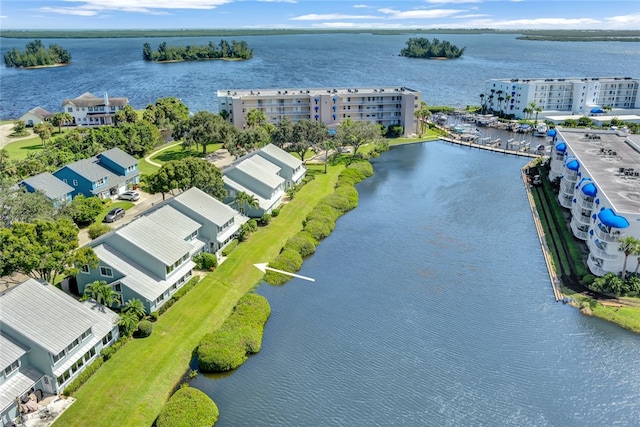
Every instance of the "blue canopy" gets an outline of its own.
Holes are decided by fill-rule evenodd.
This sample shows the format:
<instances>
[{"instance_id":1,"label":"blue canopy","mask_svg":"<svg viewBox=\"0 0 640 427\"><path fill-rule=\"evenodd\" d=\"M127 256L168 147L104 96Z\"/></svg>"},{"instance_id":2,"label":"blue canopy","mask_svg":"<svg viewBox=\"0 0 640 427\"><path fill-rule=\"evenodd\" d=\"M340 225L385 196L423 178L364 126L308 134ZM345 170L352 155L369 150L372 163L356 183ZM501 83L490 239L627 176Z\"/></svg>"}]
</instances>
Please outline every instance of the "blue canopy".
<instances>
[{"instance_id":1,"label":"blue canopy","mask_svg":"<svg viewBox=\"0 0 640 427\"><path fill-rule=\"evenodd\" d=\"M597 193L597 189L595 185L592 183L588 183L582 187L582 191L586 196L595 197Z\"/></svg>"},{"instance_id":2,"label":"blue canopy","mask_svg":"<svg viewBox=\"0 0 640 427\"><path fill-rule=\"evenodd\" d=\"M563 142L559 142L559 143L555 145L555 147L556 151L563 152L565 152L567 147L566 148L566 144Z\"/></svg>"},{"instance_id":3,"label":"blue canopy","mask_svg":"<svg viewBox=\"0 0 640 427\"><path fill-rule=\"evenodd\" d=\"M601 114L605 112L601 109L602 108L597 107L591 109L591 113L596 114Z\"/></svg>"},{"instance_id":4,"label":"blue canopy","mask_svg":"<svg viewBox=\"0 0 640 427\"><path fill-rule=\"evenodd\" d=\"M547 132L547 136L553 137L556 136L557 132L556 129L551 129Z\"/></svg>"},{"instance_id":5,"label":"blue canopy","mask_svg":"<svg viewBox=\"0 0 640 427\"><path fill-rule=\"evenodd\" d=\"M603 224L610 227L620 228L621 229L629 227L629 223L627 219L623 217L618 215L611 209L607 208L598 213L598 217Z\"/></svg>"},{"instance_id":6,"label":"blue canopy","mask_svg":"<svg viewBox=\"0 0 640 427\"><path fill-rule=\"evenodd\" d=\"M578 161L576 160L570 160L566 165L567 168L571 170L576 171L578 170L580 165Z\"/></svg>"}]
</instances>

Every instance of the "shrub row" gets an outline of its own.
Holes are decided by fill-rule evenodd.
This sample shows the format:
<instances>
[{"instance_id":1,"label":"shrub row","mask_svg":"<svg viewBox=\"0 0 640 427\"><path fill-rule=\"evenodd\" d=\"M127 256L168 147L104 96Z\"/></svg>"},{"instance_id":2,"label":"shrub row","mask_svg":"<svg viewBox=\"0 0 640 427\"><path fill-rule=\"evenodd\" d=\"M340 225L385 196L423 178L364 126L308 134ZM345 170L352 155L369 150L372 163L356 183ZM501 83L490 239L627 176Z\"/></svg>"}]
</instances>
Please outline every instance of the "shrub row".
<instances>
[{"instance_id":1,"label":"shrub row","mask_svg":"<svg viewBox=\"0 0 640 427\"><path fill-rule=\"evenodd\" d=\"M110 346L102 349L100 354L104 361L108 361L116 352L128 342L129 338L127 337L120 337L120 339Z\"/></svg>"},{"instance_id":2,"label":"shrub row","mask_svg":"<svg viewBox=\"0 0 640 427\"><path fill-rule=\"evenodd\" d=\"M270 315L271 309L266 298L257 294L251 293L245 295L241 298L231 314L217 331L205 335L197 348L198 366L201 372L220 372L232 370L238 367L247 360L249 354L260 352L264 326Z\"/></svg>"},{"instance_id":3,"label":"shrub row","mask_svg":"<svg viewBox=\"0 0 640 427\"><path fill-rule=\"evenodd\" d=\"M172 295L170 299L166 301L164 305L163 305L157 310L159 315L161 315L169 309L176 302L190 291L198 283L199 279L198 277L192 277L186 284Z\"/></svg>"},{"instance_id":4,"label":"shrub row","mask_svg":"<svg viewBox=\"0 0 640 427\"><path fill-rule=\"evenodd\" d=\"M105 360L101 357L97 357L90 365L86 367L84 371L80 373L76 379L75 379L64 388L64 395L70 396L78 390L103 364Z\"/></svg>"},{"instance_id":5,"label":"shrub row","mask_svg":"<svg viewBox=\"0 0 640 427\"><path fill-rule=\"evenodd\" d=\"M222 251L222 255L226 257L227 256L237 247L238 243L238 239L233 239Z\"/></svg>"},{"instance_id":6,"label":"shrub row","mask_svg":"<svg viewBox=\"0 0 640 427\"><path fill-rule=\"evenodd\" d=\"M217 257L215 254L204 252L200 252L193 257L193 260L196 265L196 269L209 271L214 269L218 266L218 262Z\"/></svg>"},{"instance_id":7,"label":"shrub row","mask_svg":"<svg viewBox=\"0 0 640 427\"><path fill-rule=\"evenodd\" d=\"M203 392L197 389L187 386L179 389L171 396L158 416L155 423L155 427L209 427L214 425L217 421L219 417L219 410L215 402L211 399Z\"/></svg>"},{"instance_id":8,"label":"shrub row","mask_svg":"<svg viewBox=\"0 0 640 427\"><path fill-rule=\"evenodd\" d=\"M359 199L355 184L372 175L374 167L368 162L356 162L351 164L339 175L334 192L324 197L307 216L303 222L303 230L288 240L277 257L269 265L269 267L294 273L302 267L303 258L315 252L315 248L319 241L329 236L335 227L336 220L344 213L357 207ZM273 285L282 285L292 277L271 271L267 271L265 275L265 281Z\"/></svg>"}]
</instances>

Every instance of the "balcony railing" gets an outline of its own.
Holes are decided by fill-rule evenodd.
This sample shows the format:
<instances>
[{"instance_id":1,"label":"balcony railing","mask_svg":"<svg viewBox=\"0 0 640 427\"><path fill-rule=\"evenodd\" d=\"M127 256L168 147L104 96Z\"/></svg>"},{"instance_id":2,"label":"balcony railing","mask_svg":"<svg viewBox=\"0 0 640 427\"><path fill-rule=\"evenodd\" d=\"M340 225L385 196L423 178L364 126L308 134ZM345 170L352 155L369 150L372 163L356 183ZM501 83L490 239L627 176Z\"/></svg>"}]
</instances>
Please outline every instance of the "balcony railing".
<instances>
[{"instance_id":1,"label":"balcony railing","mask_svg":"<svg viewBox=\"0 0 640 427\"><path fill-rule=\"evenodd\" d=\"M595 234L596 238L603 241L610 243L617 243L620 235L619 231L610 232L602 228L603 226L600 224L599 226L593 227Z\"/></svg>"},{"instance_id":2,"label":"balcony railing","mask_svg":"<svg viewBox=\"0 0 640 427\"><path fill-rule=\"evenodd\" d=\"M585 229L582 228L585 226L578 223L574 223L573 219L570 225L574 236L582 240L587 240L588 238L588 227Z\"/></svg>"}]
</instances>

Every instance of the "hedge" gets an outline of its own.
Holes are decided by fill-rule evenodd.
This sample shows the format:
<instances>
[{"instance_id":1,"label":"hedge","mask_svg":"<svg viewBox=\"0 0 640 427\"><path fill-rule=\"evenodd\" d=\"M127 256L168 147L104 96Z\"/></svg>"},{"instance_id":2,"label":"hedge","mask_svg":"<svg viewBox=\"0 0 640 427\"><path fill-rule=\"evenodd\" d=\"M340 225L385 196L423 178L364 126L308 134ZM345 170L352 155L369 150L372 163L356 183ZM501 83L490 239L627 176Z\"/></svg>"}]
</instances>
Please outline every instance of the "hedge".
<instances>
[{"instance_id":1,"label":"hedge","mask_svg":"<svg viewBox=\"0 0 640 427\"><path fill-rule=\"evenodd\" d=\"M324 219L328 218L335 222L341 215L342 213L334 208L326 204L319 204L308 214L303 224L304 225L309 221L315 219Z\"/></svg>"},{"instance_id":2,"label":"hedge","mask_svg":"<svg viewBox=\"0 0 640 427\"><path fill-rule=\"evenodd\" d=\"M218 261L216 256L217 255L205 252L201 252L197 254L193 257L194 264L196 262L196 268L200 270L211 270L215 269L218 265Z\"/></svg>"},{"instance_id":3,"label":"hedge","mask_svg":"<svg viewBox=\"0 0 640 427\"><path fill-rule=\"evenodd\" d=\"M299 271L302 266L303 261L300 253L292 249L285 248L281 252L269 265L272 268L282 270L293 273ZM270 284L275 285L280 285L286 283L290 278L290 276L268 270L265 275L265 281Z\"/></svg>"},{"instance_id":4,"label":"hedge","mask_svg":"<svg viewBox=\"0 0 640 427\"><path fill-rule=\"evenodd\" d=\"M165 312L176 302L190 291L198 283L199 279L198 277L192 277L186 284L172 295L170 299L165 302L157 311L159 316Z\"/></svg>"},{"instance_id":5,"label":"hedge","mask_svg":"<svg viewBox=\"0 0 640 427\"><path fill-rule=\"evenodd\" d=\"M88 366L70 383L64 388L63 395L70 396L76 391L103 365L104 361L103 357L98 357Z\"/></svg>"},{"instance_id":6,"label":"hedge","mask_svg":"<svg viewBox=\"0 0 640 427\"><path fill-rule=\"evenodd\" d=\"M331 222L327 220L316 219L309 221L305 224L304 231L308 232L314 239L318 241L323 239L329 236L335 225L335 222Z\"/></svg>"},{"instance_id":7,"label":"hedge","mask_svg":"<svg viewBox=\"0 0 640 427\"><path fill-rule=\"evenodd\" d=\"M233 239L222 251L222 255L226 257L227 256L237 247L238 243L238 239Z\"/></svg>"},{"instance_id":8,"label":"hedge","mask_svg":"<svg viewBox=\"0 0 640 427\"><path fill-rule=\"evenodd\" d=\"M260 352L264 326L270 315L271 309L265 297L255 294L246 294L241 298L231 314L225 321L220 329L203 337L197 349L198 365L201 372L220 372L232 370L238 367L247 360L248 354Z\"/></svg>"},{"instance_id":9,"label":"hedge","mask_svg":"<svg viewBox=\"0 0 640 427\"><path fill-rule=\"evenodd\" d=\"M158 416L155 423L155 427L211 427L216 423L219 417L219 410L215 402L211 399L203 392L197 389L187 386L179 389L171 396Z\"/></svg>"},{"instance_id":10,"label":"hedge","mask_svg":"<svg viewBox=\"0 0 640 427\"><path fill-rule=\"evenodd\" d=\"M95 239L100 236L110 231L111 231L111 229L108 225L101 223L94 223L88 227L88 235L91 239Z\"/></svg>"},{"instance_id":11,"label":"hedge","mask_svg":"<svg viewBox=\"0 0 640 427\"><path fill-rule=\"evenodd\" d=\"M284 246L285 249L290 249L295 251L299 253L301 257L305 257L315 252L317 242L308 232L302 231L287 240Z\"/></svg>"}]
</instances>

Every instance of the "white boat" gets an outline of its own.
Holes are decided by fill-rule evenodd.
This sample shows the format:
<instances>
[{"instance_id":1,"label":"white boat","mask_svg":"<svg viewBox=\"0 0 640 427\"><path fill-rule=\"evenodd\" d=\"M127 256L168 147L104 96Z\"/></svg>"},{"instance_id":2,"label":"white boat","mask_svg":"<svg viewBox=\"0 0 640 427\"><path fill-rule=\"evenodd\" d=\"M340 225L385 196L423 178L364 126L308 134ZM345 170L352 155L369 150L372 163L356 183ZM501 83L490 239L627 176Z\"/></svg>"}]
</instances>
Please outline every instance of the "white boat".
<instances>
[{"instance_id":1,"label":"white boat","mask_svg":"<svg viewBox=\"0 0 640 427\"><path fill-rule=\"evenodd\" d=\"M485 144L489 143L490 141L491 143L491 137L485 137L480 139L480 143Z\"/></svg>"},{"instance_id":2,"label":"white boat","mask_svg":"<svg viewBox=\"0 0 640 427\"><path fill-rule=\"evenodd\" d=\"M542 123L537 125L533 134L533 135L538 137L542 137L547 135L548 127L545 123Z\"/></svg>"}]
</instances>

